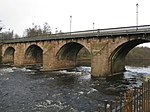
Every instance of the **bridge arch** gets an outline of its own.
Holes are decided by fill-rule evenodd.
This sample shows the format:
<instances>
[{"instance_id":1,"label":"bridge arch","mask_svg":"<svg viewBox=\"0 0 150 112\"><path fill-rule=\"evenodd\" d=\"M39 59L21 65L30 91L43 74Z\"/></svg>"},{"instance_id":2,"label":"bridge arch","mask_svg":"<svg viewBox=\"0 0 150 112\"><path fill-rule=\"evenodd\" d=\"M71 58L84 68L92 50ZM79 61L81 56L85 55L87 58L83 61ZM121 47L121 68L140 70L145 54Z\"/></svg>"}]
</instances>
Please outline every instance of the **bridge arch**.
<instances>
[{"instance_id":1,"label":"bridge arch","mask_svg":"<svg viewBox=\"0 0 150 112\"><path fill-rule=\"evenodd\" d=\"M85 48L89 54L91 54L89 50L90 49L88 49L83 45L79 43L75 42L71 42L67 43L62 46L61 47L56 54L56 57L58 61L60 61L64 60L64 62L69 62L73 63L69 65L72 65L74 68L77 64L77 56L79 52L82 48Z\"/></svg>"},{"instance_id":2,"label":"bridge arch","mask_svg":"<svg viewBox=\"0 0 150 112\"><path fill-rule=\"evenodd\" d=\"M3 59L3 63L4 63L7 64L5 63L14 64L14 57L15 49L13 47L9 47L5 49L7 50L4 51Z\"/></svg>"},{"instance_id":3,"label":"bridge arch","mask_svg":"<svg viewBox=\"0 0 150 112\"><path fill-rule=\"evenodd\" d=\"M43 63L43 49L37 45L33 44L34 45L30 45L25 51L24 58L24 64L29 65L42 65Z\"/></svg>"},{"instance_id":4,"label":"bridge arch","mask_svg":"<svg viewBox=\"0 0 150 112\"><path fill-rule=\"evenodd\" d=\"M120 45L114 50L109 58L109 62L111 67L110 67L112 75L114 73L116 73L121 72L125 70L125 58L126 56L129 52L131 50L136 46L143 43L149 42L149 41L141 39L137 39L129 41L128 41Z\"/></svg>"}]
</instances>

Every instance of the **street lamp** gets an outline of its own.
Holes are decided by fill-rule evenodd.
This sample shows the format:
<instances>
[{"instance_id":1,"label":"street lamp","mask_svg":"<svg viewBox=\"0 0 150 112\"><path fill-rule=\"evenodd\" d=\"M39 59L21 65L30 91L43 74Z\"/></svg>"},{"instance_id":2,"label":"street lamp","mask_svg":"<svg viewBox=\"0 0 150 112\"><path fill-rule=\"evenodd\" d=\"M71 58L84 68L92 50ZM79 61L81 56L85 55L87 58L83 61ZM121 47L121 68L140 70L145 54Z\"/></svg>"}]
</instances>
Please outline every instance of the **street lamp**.
<instances>
[{"instance_id":1,"label":"street lamp","mask_svg":"<svg viewBox=\"0 0 150 112\"><path fill-rule=\"evenodd\" d=\"M72 20L72 16L70 16L70 33L71 35L71 30Z\"/></svg>"},{"instance_id":2,"label":"street lamp","mask_svg":"<svg viewBox=\"0 0 150 112\"><path fill-rule=\"evenodd\" d=\"M136 5L136 24L138 30L138 2Z\"/></svg>"},{"instance_id":3,"label":"street lamp","mask_svg":"<svg viewBox=\"0 0 150 112\"><path fill-rule=\"evenodd\" d=\"M95 23L93 21L93 31L94 29L94 25Z\"/></svg>"},{"instance_id":4,"label":"street lamp","mask_svg":"<svg viewBox=\"0 0 150 112\"><path fill-rule=\"evenodd\" d=\"M0 25L0 30L1 32L2 28ZM0 20L1 23L3 21L1 20Z\"/></svg>"},{"instance_id":5,"label":"street lamp","mask_svg":"<svg viewBox=\"0 0 150 112\"><path fill-rule=\"evenodd\" d=\"M56 27L55 29L55 33L56 35L58 31Z\"/></svg>"}]
</instances>

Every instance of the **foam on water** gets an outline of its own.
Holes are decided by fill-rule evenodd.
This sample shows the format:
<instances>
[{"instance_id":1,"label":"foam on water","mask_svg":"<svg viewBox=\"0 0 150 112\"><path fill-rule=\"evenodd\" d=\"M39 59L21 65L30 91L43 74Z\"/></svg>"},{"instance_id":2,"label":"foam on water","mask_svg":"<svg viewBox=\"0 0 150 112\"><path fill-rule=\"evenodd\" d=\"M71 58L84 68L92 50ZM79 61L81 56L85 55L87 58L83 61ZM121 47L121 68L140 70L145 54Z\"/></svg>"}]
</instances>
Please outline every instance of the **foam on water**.
<instances>
[{"instance_id":1,"label":"foam on water","mask_svg":"<svg viewBox=\"0 0 150 112\"><path fill-rule=\"evenodd\" d=\"M88 73L86 72L91 73L91 67L81 66L80 67L76 67L77 71L84 72L85 72Z\"/></svg>"},{"instance_id":2,"label":"foam on water","mask_svg":"<svg viewBox=\"0 0 150 112\"><path fill-rule=\"evenodd\" d=\"M83 91L81 91L77 93L81 94L85 94L84 93Z\"/></svg>"},{"instance_id":3,"label":"foam on water","mask_svg":"<svg viewBox=\"0 0 150 112\"><path fill-rule=\"evenodd\" d=\"M47 100L46 100L43 102L38 103L40 104L34 105L38 108L56 108L54 109L58 111L63 110L61 109L68 107L65 105L63 105L63 103L59 101Z\"/></svg>"},{"instance_id":4,"label":"foam on water","mask_svg":"<svg viewBox=\"0 0 150 112\"><path fill-rule=\"evenodd\" d=\"M91 79L91 74L85 74L80 77L78 78L80 79L87 80Z\"/></svg>"},{"instance_id":5,"label":"foam on water","mask_svg":"<svg viewBox=\"0 0 150 112\"><path fill-rule=\"evenodd\" d=\"M2 68L4 69L0 69L0 72L5 73L10 73L15 71L11 68Z\"/></svg>"},{"instance_id":6,"label":"foam on water","mask_svg":"<svg viewBox=\"0 0 150 112\"><path fill-rule=\"evenodd\" d=\"M28 72L32 71L32 70L24 68L19 69L22 71L30 71Z\"/></svg>"},{"instance_id":7,"label":"foam on water","mask_svg":"<svg viewBox=\"0 0 150 112\"><path fill-rule=\"evenodd\" d=\"M140 87L138 86L142 85L143 81L147 79L146 78L150 76L150 67L133 67L127 66L125 67L127 71L125 72L124 73L124 78L130 81L131 84L128 86L136 87Z\"/></svg>"},{"instance_id":8,"label":"foam on water","mask_svg":"<svg viewBox=\"0 0 150 112\"><path fill-rule=\"evenodd\" d=\"M79 72L78 72L74 70L75 71L72 71L62 70L57 72L67 74L73 75L74 74L79 75L83 73Z\"/></svg>"},{"instance_id":9,"label":"foam on water","mask_svg":"<svg viewBox=\"0 0 150 112\"><path fill-rule=\"evenodd\" d=\"M92 92L97 92L98 90L94 88L91 88L89 92L86 94L94 93Z\"/></svg>"},{"instance_id":10,"label":"foam on water","mask_svg":"<svg viewBox=\"0 0 150 112\"><path fill-rule=\"evenodd\" d=\"M82 73L81 77L78 78L82 80L87 80L91 79L91 67L81 66L76 68L76 69L78 69L76 70Z\"/></svg>"},{"instance_id":11,"label":"foam on water","mask_svg":"<svg viewBox=\"0 0 150 112\"><path fill-rule=\"evenodd\" d=\"M28 71L26 72L34 71L29 69L24 68L26 67L22 68L13 67L12 69L16 71L26 71L24 72Z\"/></svg>"},{"instance_id":12,"label":"foam on water","mask_svg":"<svg viewBox=\"0 0 150 112\"><path fill-rule=\"evenodd\" d=\"M70 70L72 71L64 70L58 71L59 73L63 73L71 75L76 75L81 77L78 78L83 79L90 79L91 77L91 73L90 75L91 71L91 67L81 66L79 67L75 67L77 68Z\"/></svg>"},{"instance_id":13,"label":"foam on water","mask_svg":"<svg viewBox=\"0 0 150 112\"><path fill-rule=\"evenodd\" d=\"M137 73L141 73L145 75L150 75L150 67L134 67L126 66L126 68L125 66L126 70Z\"/></svg>"}]
</instances>

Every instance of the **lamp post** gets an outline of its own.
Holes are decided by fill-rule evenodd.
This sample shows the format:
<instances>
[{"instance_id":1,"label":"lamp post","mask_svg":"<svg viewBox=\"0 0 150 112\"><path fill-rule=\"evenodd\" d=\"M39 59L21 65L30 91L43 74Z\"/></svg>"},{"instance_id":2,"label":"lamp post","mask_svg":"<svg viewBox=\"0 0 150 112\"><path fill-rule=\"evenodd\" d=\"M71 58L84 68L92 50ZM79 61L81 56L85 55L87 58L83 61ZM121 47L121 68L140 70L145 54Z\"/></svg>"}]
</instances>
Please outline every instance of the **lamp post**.
<instances>
[{"instance_id":1,"label":"lamp post","mask_svg":"<svg viewBox=\"0 0 150 112\"><path fill-rule=\"evenodd\" d=\"M94 25L96 24L93 22L93 30L94 30ZM94 32L94 31L93 32Z\"/></svg>"},{"instance_id":2,"label":"lamp post","mask_svg":"<svg viewBox=\"0 0 150 112\"><path fill-rule=\"evenodd\" d=\"M71 30L72 20L72 16L70 16L70 36L71 34Z\"/></svg>"},{"instance_id":3,"label":"lamp post","mask_svg":"<svg viewBox=\"0 0 150 112\"><path fill-rule=\"evenodd\" d=\"M55 29L55 33L56 35L58 31L56 27Z\"/></svg>"},{"instance_id":4,"label":"lamp post","mask_svg":"<svg viewBox=\"0 0 150 112\"><path fill-rule=\"evenodd\" d=\"M2 26L0 26L0 32L2 30ZM1 20L0 20L1 23L3 21Z\"/></svg>"},{"instance_id":5,"label":"lamp post","mask_svg":"<svg viewBox=\"0 0 150 112\"><path fill-rule=\"evenodd\" d=\"M136 5L136 21L137 31L138 29L138 2Z\"/></svg>"}]
</instances>

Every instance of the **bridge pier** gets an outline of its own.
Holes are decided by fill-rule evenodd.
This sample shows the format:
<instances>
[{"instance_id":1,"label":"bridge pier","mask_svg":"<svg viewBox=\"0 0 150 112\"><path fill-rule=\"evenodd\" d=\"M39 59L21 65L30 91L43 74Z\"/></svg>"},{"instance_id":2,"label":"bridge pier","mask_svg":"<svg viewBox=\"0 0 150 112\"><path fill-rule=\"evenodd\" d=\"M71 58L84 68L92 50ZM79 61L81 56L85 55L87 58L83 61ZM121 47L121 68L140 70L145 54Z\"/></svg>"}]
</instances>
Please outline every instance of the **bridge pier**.
<instances>
[{"instance_id":1,"label":"bridge pier","mask_svg":"<svg viewBox=\"0 0 150 112\"><path fill-rule=\"evenodd\" d=\"M24 64L24 59L25 49L25 45L23 43L21 44L18 43L15 47L16 50L17 49L16 51L15 49L14 55L14 66L23 66Z\"/></svg>"},{"instance_id":2,"label":"bridge pier","mask_svg":"<svg viewBox=\"0 0 150 112\"><path fill-rule=\"evenodd\" d=\"M108 38L102 39L101 41L95 40L97 41L93 41L93 43L91 45L91 65L92 71L91 71L92 76L97 77L105 77L110 76L117 73L121 73L121 72L125 71L125 57L130 50L126 47L127 45L125 44L124 46L123 44L128 42L129 40L126 38L117 37L112 39ZM135 44L134 48L136 46ZM131 43L133 46L132 42Z\"/></svg>"},{"instance_id":3,"label":"bridge pier","mask_svg":"<svg viewBox=\"0 0 150 112\"><path fill-rule=\"evenodd\" d=\"M110 75L110 70L108 61L109 55L109 51L108 53L109 48L108 43L107 41L102 41L104 42L96 42L92 44L92 48L91 61L91 72L92 76L97 77L106 77L109 73Z\"/></svg>"},{"instance_id":4,"label":"bridge pier","mask_svg":"<svg viewBox=\"0 0 150 112\"><path fill-rule=\"evenodd\" d=\"M65 69L75 68L75 62L74 61L64 60L57 60L56 57L51 57L47 58L50 60L48 62L46 58L43 60L43 70L46 71L60 70ZM48 56L43 56L46 57Z\"/></svg>"}]
</instances>

